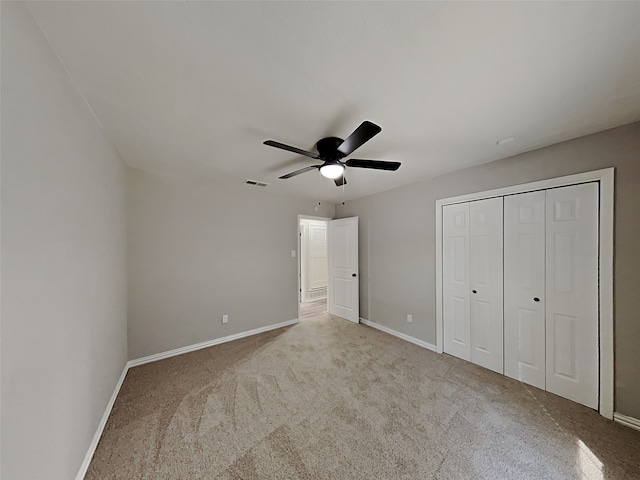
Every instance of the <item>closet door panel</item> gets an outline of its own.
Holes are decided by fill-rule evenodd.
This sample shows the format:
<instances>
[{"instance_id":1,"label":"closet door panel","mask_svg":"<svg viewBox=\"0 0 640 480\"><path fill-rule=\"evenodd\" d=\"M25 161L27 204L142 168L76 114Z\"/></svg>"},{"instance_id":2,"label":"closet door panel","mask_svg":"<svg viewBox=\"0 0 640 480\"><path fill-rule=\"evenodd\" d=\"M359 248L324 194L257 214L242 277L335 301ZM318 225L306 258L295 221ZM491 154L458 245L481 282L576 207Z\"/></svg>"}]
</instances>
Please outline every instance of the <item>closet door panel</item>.
<instances>
[{"instance_id":1,"label":"closet door panel","mask_svg":"<svg viewBox=\"0 0 640 480\"><path fill-rule=\"evenodd\" d=\"M594 183L585 184L548 190L546 198L546 338L546 385L548 391L593 408L598 408L599 355L598 346L598 186Z\"/></svg>"},{"instance_id":2,"label":"closet door panel","mask_svg":"<svg viewBox=\"0 0 640 480\"><path fill-rule=\"evenodd\" d=\"M469 296L469 203L444 206L442 210L443 218L443 303L444 337L444 351L450 354L468 361L470 360L470 325Z\"/></svg>"},{"instance_id":3,"label":"closet door panel","mask_svg":"<svg viewBox=\"0 0 640 480\"><path fill-rule=\"evenodd\" d=\"M508 196L504 200L504 313L505 374L510 377L539 388L545 389L545 257L545 190Z\"/></svg>"},{"instance_id":4,"label":"closet door panel","mask_svg":"<svg viewBox=\"0 0 640 480\"><path fill-rule=\"evenodd\" d=\"M470 326L471 362L500 373L504 372L503 363L503 197L469 202L470 229L469 234L470 256Z\"/></svg>"}]
</instances>

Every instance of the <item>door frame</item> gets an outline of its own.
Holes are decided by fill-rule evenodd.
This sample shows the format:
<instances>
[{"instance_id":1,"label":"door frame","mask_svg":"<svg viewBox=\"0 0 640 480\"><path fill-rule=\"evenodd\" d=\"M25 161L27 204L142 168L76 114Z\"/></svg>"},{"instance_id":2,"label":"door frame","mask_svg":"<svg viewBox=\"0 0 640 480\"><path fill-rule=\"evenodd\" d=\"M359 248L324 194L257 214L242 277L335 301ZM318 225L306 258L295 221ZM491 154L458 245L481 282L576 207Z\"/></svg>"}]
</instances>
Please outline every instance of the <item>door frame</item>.
<instances>
[{"instance_id":1,"label":"door frame","mask_svg":"<svg viewBox=\"0 0 640 480\"><path fill-rule=\"evenodd\" d=\"M334 219L332 218L298 214L296 231L297 239L296 243L297 247L297 315L298 321L300 318L300 312L301 294L302 296L301 287L302 289L301 280L301 264L302 260L301 253L301 233L300 226L301 220L313 220L329 222L329 221Z\"/></svg>"},{"instance_id":2,"label":"door frame","mask_svg":"<svg viewBox=\"0 0 640 480\"><path fill-rule=\"evenodd\" d=\"M508 195L591 182L598 182L599 192L599 323L599 413L608 419L613 419L614 407L614 332L613 327L614 317L613 304L614 210L614 166L609 168L505 187L436 200L435 208L436 258L436 351L443 354L443 326L442 249L442 206L447 205Z\"/></svg>"}]
</instances>

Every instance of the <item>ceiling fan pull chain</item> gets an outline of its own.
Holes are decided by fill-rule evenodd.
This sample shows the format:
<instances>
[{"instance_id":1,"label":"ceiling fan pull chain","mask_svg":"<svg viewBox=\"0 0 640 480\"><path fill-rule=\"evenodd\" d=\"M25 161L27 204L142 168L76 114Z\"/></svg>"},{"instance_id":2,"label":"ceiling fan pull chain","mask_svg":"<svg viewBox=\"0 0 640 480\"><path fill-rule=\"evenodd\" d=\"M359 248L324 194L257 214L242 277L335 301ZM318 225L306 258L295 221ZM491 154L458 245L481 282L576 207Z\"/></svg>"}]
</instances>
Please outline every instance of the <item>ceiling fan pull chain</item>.
<instances>
[{"instance_id":1,"label":"ceiling fan pull chain","mask_svg":"<svg viewBox=\"0 0 640 480\"><path fill-rule=\"evenodd\" d=\"M321 176L320 169L318 169L318 174L317 193L317 202L314 208L315 211L319 211L320 205L321 205L320 198L321 178Z\"/></svg>"}]
</instances>

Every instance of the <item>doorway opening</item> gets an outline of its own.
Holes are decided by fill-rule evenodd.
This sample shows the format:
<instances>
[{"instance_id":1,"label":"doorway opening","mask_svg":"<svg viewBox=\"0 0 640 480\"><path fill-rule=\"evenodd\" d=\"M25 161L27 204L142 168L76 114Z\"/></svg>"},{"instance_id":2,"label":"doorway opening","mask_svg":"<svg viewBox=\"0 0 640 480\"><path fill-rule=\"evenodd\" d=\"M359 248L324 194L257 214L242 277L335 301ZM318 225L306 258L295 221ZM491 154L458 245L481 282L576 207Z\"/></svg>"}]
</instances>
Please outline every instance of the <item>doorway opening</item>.
<instances>
[{"instance_id":1,"label":"doorway opening","mask_svg":"<svg viewBox=\"0 0 640 480\"><path fill-rule=\"evenodd\" d=\"M327 310L328 267L327 232L329 218L311 217L300 215L298 219L299 228L298 243L298 271L299 275L298 288L298 299L299 305L298 318L301 320L325 314Z\"/></svg>"}]
</instances>

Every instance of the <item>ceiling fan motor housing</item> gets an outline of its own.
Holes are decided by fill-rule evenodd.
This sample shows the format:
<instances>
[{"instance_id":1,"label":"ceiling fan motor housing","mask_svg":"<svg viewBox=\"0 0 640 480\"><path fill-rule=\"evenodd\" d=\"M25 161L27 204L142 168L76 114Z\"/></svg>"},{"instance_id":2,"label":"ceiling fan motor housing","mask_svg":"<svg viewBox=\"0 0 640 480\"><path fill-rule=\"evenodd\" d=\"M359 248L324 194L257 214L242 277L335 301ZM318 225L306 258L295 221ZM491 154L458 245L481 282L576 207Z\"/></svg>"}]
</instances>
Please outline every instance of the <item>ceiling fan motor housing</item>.
<instances>
[{"instance_id":1,"label":"ceiling fan motor housing","mask_svg":"<svg viewBox=\"0 0 640 480\"><path fill-rule=\"evenodd\" d=\"M343 143L343 139L336 137L327 137L318 141L316 147L318 151L319 155L322 160L329 161L337 161L346 156L339 151L338 152L338 147Z\"/></svg>"}]
</instances>

